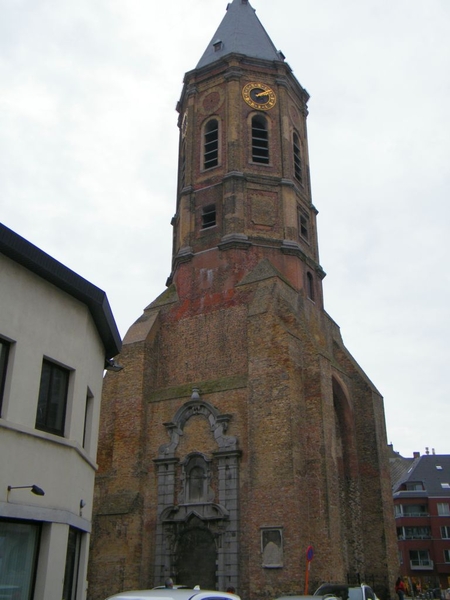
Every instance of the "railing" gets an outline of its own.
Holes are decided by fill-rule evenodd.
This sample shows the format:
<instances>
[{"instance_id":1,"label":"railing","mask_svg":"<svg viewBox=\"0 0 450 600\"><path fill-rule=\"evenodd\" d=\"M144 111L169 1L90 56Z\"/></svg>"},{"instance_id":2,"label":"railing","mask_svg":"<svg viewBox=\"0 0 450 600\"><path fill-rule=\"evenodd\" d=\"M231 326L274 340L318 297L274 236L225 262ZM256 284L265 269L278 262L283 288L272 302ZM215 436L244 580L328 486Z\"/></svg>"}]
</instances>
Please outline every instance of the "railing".
<instances>
[{"instance_id":1,"label":"railing","mask_svg":"<svg viewBox=\"0 0 450 600\"><path fill-rule=\"evenodd\" d=\"M434 566L434 562L432 560L426 559L417 559L415 560L410 560L410 568L413 570L433 570Z\"/></svg>"},{"instance_id":2,"label":"railing","mask_svg":"<svg viewBox=\"0 0 450 600\"><path fill-rule=\"evenodd\" d=\"M397 513L395 514L395 518L399 518L416 517L428 517L430 516L429 512L411 512L409 513Z\"/></svg>"}]
</instances>

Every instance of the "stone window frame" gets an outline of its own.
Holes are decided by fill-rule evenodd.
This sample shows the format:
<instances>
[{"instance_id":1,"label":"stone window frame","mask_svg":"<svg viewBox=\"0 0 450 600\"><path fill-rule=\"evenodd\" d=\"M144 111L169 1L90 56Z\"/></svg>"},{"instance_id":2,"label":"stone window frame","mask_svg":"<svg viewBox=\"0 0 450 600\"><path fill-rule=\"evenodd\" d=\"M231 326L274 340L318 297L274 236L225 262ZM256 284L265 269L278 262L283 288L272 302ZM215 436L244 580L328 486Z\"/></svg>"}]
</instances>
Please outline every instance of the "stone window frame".
<instances>
[{"instance_id":1,"label":"stone window frame","mask_svg":"<svg viewBox=\"0 0 450 600\"><path fill-rule=\"evenodd\" d=\"M207 458L201 453L194 452L188 455L182 463L182 475L183 493L180 502L186 504L201 504L212 502L214 495L210 490L211 474L211 460ZM192 481L191 474L194 469L200 469L203 473L203 488L198 498L194 498L191 487Z\"/></svg>"},{"instance_id":2,"label":"stone window frame","mask_svg":"<svg viewBox=\"0 0 450 600\"><path fill-rule=\"evenodd\" d=\"M267 569L280 568L284 567L283 560L283 550L284 546L283 531L283 527L275 526L265 526L260 528L261 549L262 567ZM273 544L271 548L269 548L269 544Z\"/></svg>"}]
</instances>

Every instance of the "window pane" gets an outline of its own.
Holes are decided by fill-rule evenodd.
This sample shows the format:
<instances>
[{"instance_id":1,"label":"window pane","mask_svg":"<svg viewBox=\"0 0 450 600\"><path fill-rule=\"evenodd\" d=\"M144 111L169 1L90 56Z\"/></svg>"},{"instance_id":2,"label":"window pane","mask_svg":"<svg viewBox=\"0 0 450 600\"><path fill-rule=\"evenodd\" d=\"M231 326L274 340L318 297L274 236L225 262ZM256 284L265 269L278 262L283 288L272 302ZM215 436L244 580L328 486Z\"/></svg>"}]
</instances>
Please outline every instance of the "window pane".
<instances>
[{"instance_id":1,"label":"window pane","mask_svg":"<svg viewBox=\"0 0 450 600\"><path fill-rule=\"evenodd\" d=\"M5 593L6 598L12 597L16 600L31 600L32 596L36 564L40 526L36 524L31 524L20 522L14 522L0 521L0 597Z\"/></svg>"},{"instance_id":2,"label":"window pane","mask_svg":"<svg viewBox=\"0 0 450 600\"><path fill-rule=\"evenodd\" d=\"M438 515L442 516L446 515L450 515L450 511L449 504L447 503L439 503L437 504L438 510Z\"/></svg>"},{"instance_id":3,"label":"window pane","mask_svg":"<svg viewBox=\"0 0 450 600\"><path fill-rule=\"evenodd\" d=\"M9 349L10 344L4 340L0 339L0 417L1 415L2 403L5 383Z\"/></svg>"},{"instance_id":4,"label":"window pane","mask_svg":"<svg viewBox=\"0 0 450 600\"><path fill-rule=\"evenodd\" d=\"M216 209L215 205L209 205L204 208L202 214L202 227L203 229L215 226L216 224Z\"/></svg>"},{"instance_id":5,"label":"window pane","mask_svg":"<svg viewBox=\"0 0 450 600\"><path fill-rule=\"evenodd\" d=\"M60 435L64 435L64 426L68 384L69 376L69 371L50 362L44 360L42 369L36 421L36 428Z\"/></svg>"},{"instance_id":6,"label":"window pane","mask_svg":"<svg viewBox=\"0 0 450 600\"><path fill-rule=\"evenodd\" d=\"M80 531L72 527L70 527L69 531L64 580L63 593L63 600L74 600L76 597L76 589L78 569L79 553L81 535Z\"/></svg>"}]
</instances>

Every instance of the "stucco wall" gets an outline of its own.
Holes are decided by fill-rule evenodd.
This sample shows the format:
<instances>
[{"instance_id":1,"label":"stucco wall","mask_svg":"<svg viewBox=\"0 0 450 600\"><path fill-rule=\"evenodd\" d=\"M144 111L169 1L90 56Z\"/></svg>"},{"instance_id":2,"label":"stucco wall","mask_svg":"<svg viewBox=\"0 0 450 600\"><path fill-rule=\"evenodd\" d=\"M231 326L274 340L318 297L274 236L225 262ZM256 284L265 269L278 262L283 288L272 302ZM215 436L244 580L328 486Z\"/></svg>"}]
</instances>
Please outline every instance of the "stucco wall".
<instances>
[{"instance_id":1,"label":"stucco wall","mask_svg":"<svg viewBox=\"0 0 450 600\"><path fill-rule=\"evenodd\" d=\"M69 526L74 526L88 537L91 525L92 501L99 421L99 413L105 355L103 344L87 306L13 261L0 255L0 287L1 293L0 336L11 343L0 423L0 518L24 519L46 523L42 530L35 595L36 600L61 597ZM43 357L70 370L64 437L35 429L36 415ZM80 567L78 600L85 598L87 553L83 550ZM21 486L35 484L45 490L45 496L35 496L26 489L8 491L7 486ZM88 392L91 397L86 442L83 448L86 408L86 399ZM86 548L86 539L81 545Z\"/></svg>"}]
</instances>

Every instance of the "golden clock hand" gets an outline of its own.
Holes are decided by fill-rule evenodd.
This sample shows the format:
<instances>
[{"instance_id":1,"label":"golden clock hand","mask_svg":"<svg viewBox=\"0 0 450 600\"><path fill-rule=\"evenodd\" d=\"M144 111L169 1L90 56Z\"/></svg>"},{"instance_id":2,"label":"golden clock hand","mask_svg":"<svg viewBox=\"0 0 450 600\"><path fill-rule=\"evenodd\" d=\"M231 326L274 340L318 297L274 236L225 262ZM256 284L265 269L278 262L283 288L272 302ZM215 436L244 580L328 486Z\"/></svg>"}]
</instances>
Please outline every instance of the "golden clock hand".
<instances>
[{"instance_id":1,"label":"golden clock hand","mask_svg":"<svg viewBox=\"0 0 450 600\"><path fill-rule=\"evenodd\" d=\"M263 91L261 92L257 94L256 93L256 97L260 97L262 96L269 95L269 91Z\"/></svg>"}]
</instances>

